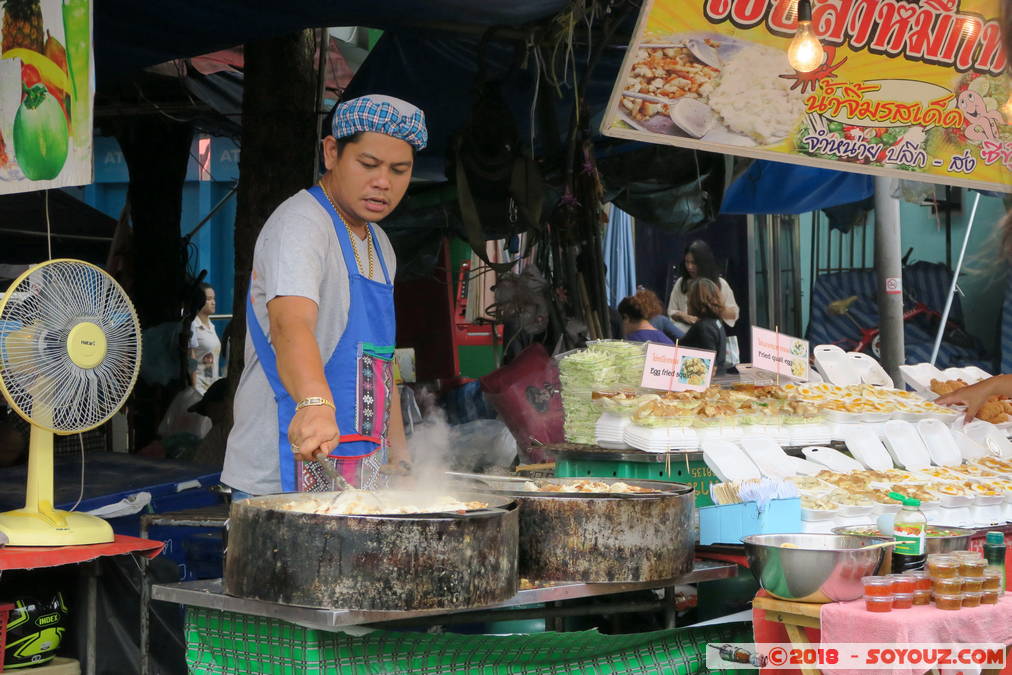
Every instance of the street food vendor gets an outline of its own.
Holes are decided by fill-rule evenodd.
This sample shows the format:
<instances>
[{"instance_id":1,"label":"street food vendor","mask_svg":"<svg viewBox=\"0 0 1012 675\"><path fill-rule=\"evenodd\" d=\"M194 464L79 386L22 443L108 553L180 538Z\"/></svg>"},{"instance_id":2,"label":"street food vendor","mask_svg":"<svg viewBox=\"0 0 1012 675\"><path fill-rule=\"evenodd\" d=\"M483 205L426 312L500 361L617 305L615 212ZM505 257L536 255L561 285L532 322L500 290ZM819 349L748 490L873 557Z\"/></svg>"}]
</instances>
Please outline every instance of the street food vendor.
<instances>
[{"instance_id":1,"label":"street food vendor","mask_svg":"<svg viewBox=\"0 0 1012 675\"><path fill-rule=\"evenodd\" d=\"M393 290L396 260L387 235L375 224L395 210L410 182L415 152L424 148L428 137L423 112L413 105L389 96L370 95L343 102L334 111L331 134L322 141L326 171L318 184L287 199L268 218L256 242L246 312L245 366L235 395L233 427L228 439L221 481L233 489L233 498L290 491L318 491L332 489L323 469L314 458L325 457L353 486L374 487L382 474L410 468L398 392L392 374L395 333Z\"/></svg>"}]
</instances>

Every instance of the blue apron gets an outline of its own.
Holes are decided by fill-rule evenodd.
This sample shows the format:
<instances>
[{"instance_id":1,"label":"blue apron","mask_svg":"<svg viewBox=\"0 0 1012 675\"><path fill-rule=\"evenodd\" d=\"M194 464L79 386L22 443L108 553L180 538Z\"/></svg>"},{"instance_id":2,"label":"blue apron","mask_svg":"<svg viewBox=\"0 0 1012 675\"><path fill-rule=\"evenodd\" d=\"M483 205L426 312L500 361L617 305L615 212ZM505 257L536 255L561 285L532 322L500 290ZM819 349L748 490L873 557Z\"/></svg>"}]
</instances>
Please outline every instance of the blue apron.
<instances>
[{"instance_id":1,"label":"blue apron","mask_svg":"<svg viewBox=\"0 0 1012 675\"><path fill-rule=\"evenodd\" d=\"M339 342L324 366L324 373L332 393L338 427L342 432L340 444L328 454L339 460L353 460L367 457L382 449L386 439L393 383L393 361L396 330L392 283L372 225L367 227L384 276L385 282L373 281L360 273L349 234L343 220L318 185L308 190L331 217L348 274L350 294L347 325ZM247 298L247 324L252 343L273 391L278 411L278 443L282 491L291 492L297 490L296 473L297 458L292 453L287 433L295 411L295 402L286 390L279 377L275 352L256 318L250 293Z\"/></svg>"}]
</instances>

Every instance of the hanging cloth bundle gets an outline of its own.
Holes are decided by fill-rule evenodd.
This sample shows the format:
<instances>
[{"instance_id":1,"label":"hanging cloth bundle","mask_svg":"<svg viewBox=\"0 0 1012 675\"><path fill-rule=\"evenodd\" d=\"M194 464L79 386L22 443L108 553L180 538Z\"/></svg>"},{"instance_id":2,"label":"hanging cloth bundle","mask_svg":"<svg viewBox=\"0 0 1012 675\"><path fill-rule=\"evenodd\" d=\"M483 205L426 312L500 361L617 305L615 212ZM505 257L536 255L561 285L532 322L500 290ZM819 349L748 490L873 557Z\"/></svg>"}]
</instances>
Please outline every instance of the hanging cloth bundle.
<instances>
[{"instance_id":1,"label":"hanging cloth bundle","mask_svg":"<svg viewBox=\"0 0 1012 675\"><path fill-rule=\"evenodd\" d=\"M480 52L477 93L468 123L453 137L450 173L456 180L458 199L465 235L474 252L496 272L509 270L513 264L493 263L488 259L485 241L506 238L514 234L539 228L544 197L541 171L535 160L522 151L515 122L500 92L500 83L484 80L484 57Z\"/></svg>"}]
</instances>

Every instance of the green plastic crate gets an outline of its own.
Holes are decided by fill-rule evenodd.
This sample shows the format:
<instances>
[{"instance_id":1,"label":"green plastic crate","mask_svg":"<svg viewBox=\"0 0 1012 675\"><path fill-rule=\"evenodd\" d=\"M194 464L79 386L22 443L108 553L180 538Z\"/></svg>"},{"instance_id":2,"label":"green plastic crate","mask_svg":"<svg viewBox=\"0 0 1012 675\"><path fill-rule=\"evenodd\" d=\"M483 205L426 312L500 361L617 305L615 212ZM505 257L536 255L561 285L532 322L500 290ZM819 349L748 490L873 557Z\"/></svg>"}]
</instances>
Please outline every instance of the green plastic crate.
<instances>
[{"instance_id":1,"label":"green plastic crate","mask_svg":"<svg viewBox=\"0 0 1012 675\"><path fill-rule=\"evenodd\" d=\"M695 490L695 503L697 507L714 505L709 495L709 485L719 480L702 460L689 460L687 466L684 456L673 456L670 463L670 475L668 471L668 465L665 461L651 462L575 459L556 458L555 476L562 478L579 478L592 477L666 481L691 484Z\"/></svg>"}]
</instances>

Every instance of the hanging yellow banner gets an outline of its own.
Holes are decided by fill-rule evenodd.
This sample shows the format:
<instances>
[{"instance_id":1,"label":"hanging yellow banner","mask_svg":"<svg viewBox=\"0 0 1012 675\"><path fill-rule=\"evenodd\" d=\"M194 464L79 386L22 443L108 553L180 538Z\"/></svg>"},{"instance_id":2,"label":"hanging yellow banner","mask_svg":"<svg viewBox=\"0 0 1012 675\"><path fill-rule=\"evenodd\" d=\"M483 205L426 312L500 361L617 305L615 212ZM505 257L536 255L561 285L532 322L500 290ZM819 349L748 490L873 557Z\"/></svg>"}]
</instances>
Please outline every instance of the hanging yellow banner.
<instances>
[{"instance_id":1,"label":"hanging yellow banner","mask_svg":"<svg viewBox=\"0 0 1012 675\"><path fill-rule=\"evenodd\" d=\"M812 26L827 52L821 66L802 74L789 65L785 52L796 30L797 0L646 0L602 124L604 135L808 165L1012 193L1012 106L997 0L813 0Z\"/></svg>"}]
</instances>

